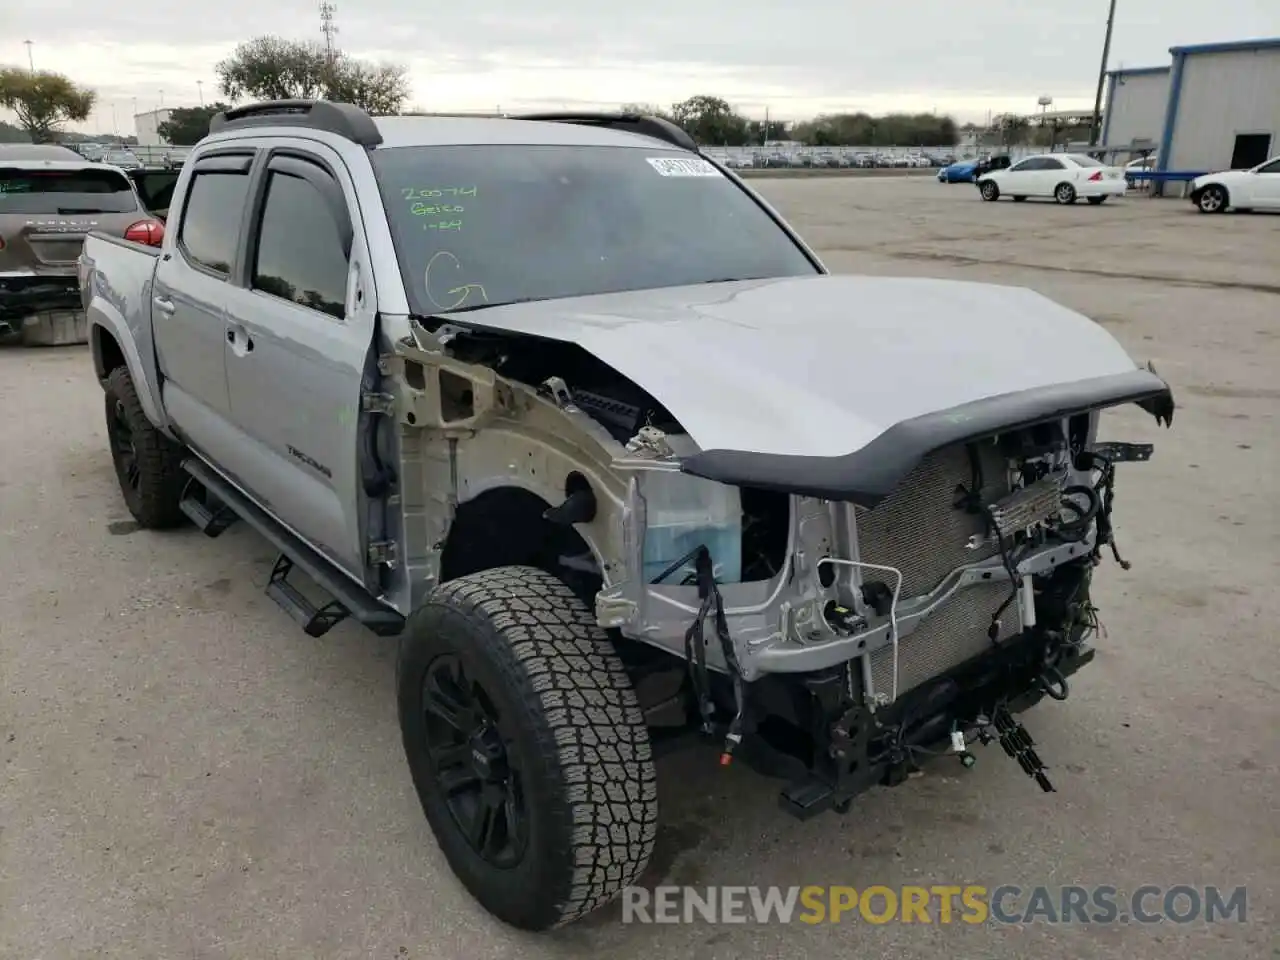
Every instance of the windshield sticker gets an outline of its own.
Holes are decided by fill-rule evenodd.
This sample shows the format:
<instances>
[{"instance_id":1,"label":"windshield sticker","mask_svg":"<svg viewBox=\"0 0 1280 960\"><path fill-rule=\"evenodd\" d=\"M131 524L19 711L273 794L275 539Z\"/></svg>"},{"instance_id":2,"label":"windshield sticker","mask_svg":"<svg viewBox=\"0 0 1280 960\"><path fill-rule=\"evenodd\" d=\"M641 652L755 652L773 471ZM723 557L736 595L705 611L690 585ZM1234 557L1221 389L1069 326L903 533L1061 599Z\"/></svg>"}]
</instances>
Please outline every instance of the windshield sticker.
<instances>
[{"instance_id":1,"label":"windshield sticker","mask_svg":"<svg viewBox=\"0 0 1280 960\"><path fill-rule=\"evenodd\" d=\"M721 175L715 167L704 159L695 157L684 158L670 157L651 157L646 160L660 175L667 177L720 177Z\"/></svg>"}]
</instances>

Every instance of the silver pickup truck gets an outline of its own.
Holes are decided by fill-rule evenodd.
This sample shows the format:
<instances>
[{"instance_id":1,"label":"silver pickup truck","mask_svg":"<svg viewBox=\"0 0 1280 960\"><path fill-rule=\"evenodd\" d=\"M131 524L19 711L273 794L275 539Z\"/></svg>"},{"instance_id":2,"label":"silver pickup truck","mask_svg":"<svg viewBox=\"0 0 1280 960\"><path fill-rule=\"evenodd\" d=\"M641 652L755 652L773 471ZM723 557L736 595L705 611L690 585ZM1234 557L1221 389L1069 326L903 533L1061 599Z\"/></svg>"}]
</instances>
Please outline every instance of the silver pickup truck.
<instances>
[{"instance_id":1,"label":"silver pickup truck","mask_svg":"<svg viewBox=\"0 0 1280 960\"><path fill-rule=\"evenodd\" d=\"M834 276L761 198L665 120L629 115L547 115L519 118L370 117L349 105L298 101L250 105L219 115L180 173L160 250L92 234L79 273L115 467L128 509L148 529L191 522L212 537L240 519L280 550L265 590L314 637L346 617L399 641L398 704L408 767L440 846L463 884L494 914L519 927L542 930L583 916L637 881L653 849L658 814L654 756L683 743L711 742L721 764L739 760L783 779L781 806L796 817L849 808L859 791L900 782L940 751L972 766L980 744L997 743L1047 792L1054 788L1018 713L1043 698L1066 699L1069 676L1093 657L1092 570L1114 546L1112 511L1117 464L1150 457L1151 446L1097 440L1100 410L1134 402L1167 424L1175 409L1169 386L1093 322L1025 289L933 280Z\"/></svg>"}]
</instances>

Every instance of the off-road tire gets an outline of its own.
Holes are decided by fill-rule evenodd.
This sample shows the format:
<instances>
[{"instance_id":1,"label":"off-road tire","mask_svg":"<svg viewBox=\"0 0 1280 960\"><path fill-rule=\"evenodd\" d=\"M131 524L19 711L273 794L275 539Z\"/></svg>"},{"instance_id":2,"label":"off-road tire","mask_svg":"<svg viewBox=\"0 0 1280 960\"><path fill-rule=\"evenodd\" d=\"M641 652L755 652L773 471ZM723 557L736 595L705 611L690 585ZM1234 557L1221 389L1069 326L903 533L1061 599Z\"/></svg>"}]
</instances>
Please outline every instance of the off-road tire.
<instances>
[{"instance_id":1,"label":"off-road tire","mask_svg":"<svg viewBox=\"0 0 1280 960\"><path fill-rule=\"evenodd\" d=\"M1055 188L1054 195L1054 199L1060 204L1067 205L1074 204L1077 199L1077 194L1075 188L1070 184L1065 182L1060 184Z\"/></svg>"},{"instance_id":2,"label":"off-road tire","mask_svg":"<svg viewBox=\"0 0 1280 960\"><path fill-rule=\"evenodd\" d=\"M179 506L187 477L181 467L183 450L157 429L147 418L127 369L119 366L109 374L104 386L107 429L111 444L113 462L123 498L131 514L142 527L148 529L167 529L182 525L186 519ZM122 417L130 432L137 466L137 484L131 484L116 449L117 416Z\"/></svg>"},{"instance_id":3,"label":"off-road tire","mask_svg":"<svg viewBox=\"0 0 1280 960\"><path fill-rule=\"evenodd\" d=\"M994 182L988 181L979 185L979 191L983 200L988 201L994 201L998 200L1000 193L999 187Z\"/></svg>"},{"instance_id":4,"label":"off-road tire","mask_svg":"<svg viewBox=\"0 0 1280 960\"><path fill-rule=\"evenodd\" d=\"M409 618L401 640L397 670L399 716L407 761L425 814L453 871L472 895L496 917L518 928L539 931L567 924L610 902L642 875L654 847L658 815L656 775L646 726L632 684L605 631L598 626L588 606L554 575L532 567L508 565L442 583ZM427 747L424 682L432 662L441 657L457 658L496 706L498 715L515 719L508 749L518 758L528 837L521 859L505 870L484 860L464 836L445 799Z\"/></svg>"},{"instance_id":5,"label":"off-road tire","mask_svg":"<svg viewBox=\"0 0 1280 960\"><path fill-rule=\"evenodd\" d=\"M1095 206L1102 205L1107 198L1104 196L1095 196L1086 198L1088 203Z\"/></svg>"}]
</instances>

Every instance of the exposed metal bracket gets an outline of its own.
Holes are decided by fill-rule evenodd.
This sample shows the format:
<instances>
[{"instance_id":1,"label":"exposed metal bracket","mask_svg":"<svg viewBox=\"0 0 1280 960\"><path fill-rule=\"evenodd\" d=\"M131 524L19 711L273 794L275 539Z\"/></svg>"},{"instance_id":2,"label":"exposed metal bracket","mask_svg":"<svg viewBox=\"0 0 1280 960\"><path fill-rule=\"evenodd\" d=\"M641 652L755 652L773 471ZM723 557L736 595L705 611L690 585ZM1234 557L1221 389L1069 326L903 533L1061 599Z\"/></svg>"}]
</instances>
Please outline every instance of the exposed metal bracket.
<instances>
[{"instance_id":1,"label":"exposed metal bracket","mask_svg":"<svg viewBox=\"0 0 1280 960\"><path fill-rule=\"evenodd\" d=\"M367 561L370 565L383 565L393 568L398 564L398 551L395 541L375 541L368 544Z\"/></svg>"},{"instance_id":2,"label":"exposed metal bracket","mask_svg":"<svg viewBox=\"0 0 1280 960\"><path fill-rule=\"evenodd\" d=\"M364 412L387 416L394 414L395 410L395 398L389 394L366 392L361 394L361 408Z\"/></svg>"}]
</instances>

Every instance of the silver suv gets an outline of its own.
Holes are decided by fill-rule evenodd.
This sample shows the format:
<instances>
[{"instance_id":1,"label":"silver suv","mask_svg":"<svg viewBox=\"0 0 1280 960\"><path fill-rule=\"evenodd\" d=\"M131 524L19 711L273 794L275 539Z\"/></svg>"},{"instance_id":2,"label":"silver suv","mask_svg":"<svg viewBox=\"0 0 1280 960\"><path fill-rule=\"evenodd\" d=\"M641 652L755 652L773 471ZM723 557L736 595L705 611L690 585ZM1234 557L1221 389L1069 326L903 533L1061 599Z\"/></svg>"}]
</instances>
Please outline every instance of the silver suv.
<instances>
[{"instance_id":1,"label":"silver suv","mask_svg":"<svg viewBox=\"0 0 1280 960\"><path fill-rule=\"evenodd\" d=\"M348 616L399 642L398 705L408 767L440 846L461 880L488 909L513 925L542 930L584 916L639 880L658 829L655 753L684 743L710 743L721 764L740 760L786 780L780 803L793 816L848 809L859 791L904 780L926 757L948 751L970 766L973 744L995 741L1046 791L1053 788L1017 713L1045 696L1064 700L1070 675L1093 656L1090 577L1111 537L1116 464L1149 457L1151 447L1096 441L1099 410L1135 401L1166 423L1174 410L1169 387L1093 322L1027 290L923 279L833 276L764 201L669 122L632 115L545 115L521 118L371 118L350 105L296 101L245 106L219 116L181 169L160 250L94 234L85 245L80 275L115 466L128 509L149 529L191 521L212 537L240 519L280 549L266 591L314 637Z\"/></svg>"}]
</instances>

